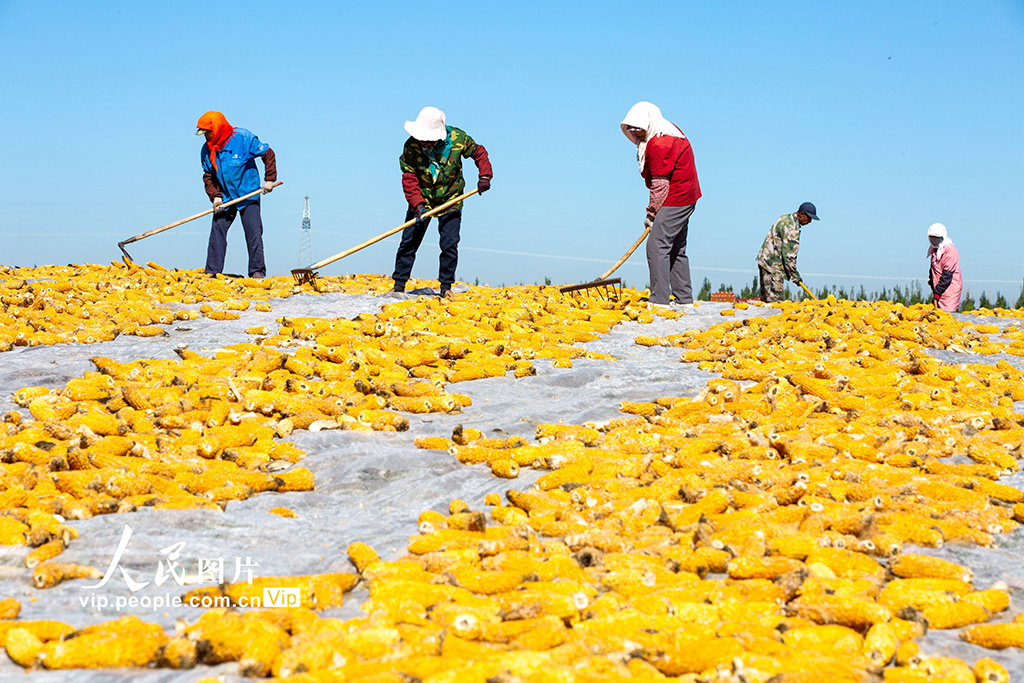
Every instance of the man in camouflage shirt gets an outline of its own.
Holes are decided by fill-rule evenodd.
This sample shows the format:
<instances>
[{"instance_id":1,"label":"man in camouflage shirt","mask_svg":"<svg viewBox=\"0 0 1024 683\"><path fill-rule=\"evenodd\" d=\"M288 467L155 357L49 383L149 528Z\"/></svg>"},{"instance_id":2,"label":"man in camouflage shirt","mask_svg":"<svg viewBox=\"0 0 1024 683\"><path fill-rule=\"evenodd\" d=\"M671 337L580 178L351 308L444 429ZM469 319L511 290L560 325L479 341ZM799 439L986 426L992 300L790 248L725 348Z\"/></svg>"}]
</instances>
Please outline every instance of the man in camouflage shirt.
<instances>
[{"instance_id":1,"label":"man in camouflage shirt","mask_svg":"<svg viewBox=\"0 0 1024 683\"><path fill-rule=\"evenodd\" d=\"M445 114L434 107L425 107L414 121L406 121L405 128L410 134L400 157L403 190L408 203L406 220L418 219L416 223L404 230L397 254L393 278L395 282L394 291L403 293L412 270L416 253L429 225L430 219L420 220L423 212L441 205L463 193L465 186L462 170L462 157L472 157L477 167L479 176L477 189L482 194L490 188L492 170L486 150L461 129L445 125ZM447 209L438 219L441 251L439 273L441 297L447 297L455 280L460 234L462 201Z\"/></svg>"},{"instance_id":2,"label":"man in camouflage shirt","mask_svg":"<svg viewBox=\"0 0 1024 683\"><path fill-rule=\"evenodd\" d=\"M782 300L784 291L784 281L788 279L798 285L802 285L802 279L796 267L801 227L808 224L813 220L818 220L815 207L811 202L802 203L797 212L783 215L773 224L766 237L756 258L759 267L760 285L760 297L763 302L768 303Z\"/></svg>"}]
</instances>

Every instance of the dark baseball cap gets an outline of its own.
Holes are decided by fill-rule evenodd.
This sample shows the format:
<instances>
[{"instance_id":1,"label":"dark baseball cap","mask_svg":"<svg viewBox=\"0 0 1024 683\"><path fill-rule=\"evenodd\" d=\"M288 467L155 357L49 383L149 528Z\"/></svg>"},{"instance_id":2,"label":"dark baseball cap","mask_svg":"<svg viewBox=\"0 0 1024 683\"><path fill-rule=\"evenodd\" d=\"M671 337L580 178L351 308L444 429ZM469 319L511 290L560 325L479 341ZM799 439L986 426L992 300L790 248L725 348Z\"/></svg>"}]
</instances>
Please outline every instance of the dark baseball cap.
<instances>
[{"instance_id":1,"label":"dark baseball cap","mask_svg":"<svg viewBox=\"0 0 1024 683\"><path fill-rule=\"evenodd\" d=\"M813 220L819 220L816 214L816 209L813 203L808 202L804 202L799 207L798 211L806 214Z\"/></svg>"}]
</instances>

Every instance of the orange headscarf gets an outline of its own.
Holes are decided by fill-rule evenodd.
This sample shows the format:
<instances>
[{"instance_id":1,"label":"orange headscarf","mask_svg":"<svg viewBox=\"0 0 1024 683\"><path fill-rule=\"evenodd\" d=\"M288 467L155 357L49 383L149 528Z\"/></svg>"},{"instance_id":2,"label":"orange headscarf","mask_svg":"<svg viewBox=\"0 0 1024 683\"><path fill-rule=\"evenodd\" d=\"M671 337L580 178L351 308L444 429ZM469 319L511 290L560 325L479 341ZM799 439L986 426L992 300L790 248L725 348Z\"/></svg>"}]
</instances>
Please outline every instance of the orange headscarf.
<instances>
[{"instance_id":1,"label":"orange headscarf","mask_svg":"<svg viewBox=\"0 0 1024 683\"><path fill-rule=\"evenodd\" d=\"M215 170L217 168L216 157L218 151L223 148L226 143L233 133L233 127L228 122L222 113L217 111L208 111L199 118L197 125L197 129L210 130L213 135L207 143L209 148L211 164Z\"/></svg>"}]
</instances>

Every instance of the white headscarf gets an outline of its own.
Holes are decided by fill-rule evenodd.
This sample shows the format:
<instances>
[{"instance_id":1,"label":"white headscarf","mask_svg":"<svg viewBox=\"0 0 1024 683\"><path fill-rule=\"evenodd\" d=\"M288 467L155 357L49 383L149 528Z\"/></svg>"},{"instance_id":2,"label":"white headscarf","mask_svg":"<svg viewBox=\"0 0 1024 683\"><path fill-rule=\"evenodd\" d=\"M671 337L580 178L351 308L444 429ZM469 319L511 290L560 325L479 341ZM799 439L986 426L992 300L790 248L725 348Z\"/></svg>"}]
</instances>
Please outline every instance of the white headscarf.
<instances>
[{"instance_id":1,"label":"white headscarf","mask_svg":"<svg viewBox=\"0 0 1024 683\"><path fill-rule=\"evenodd\" d=\"M665 135L685 139L685 135L673 124L663 118L660 109L651 103L647 102L639 102L630 109L620 126L623 132L630 141L637 145L637 156L640 172L643 173L646 160L646 145L654 137ZM643 141L638 140L634 134L627 130L627 126L643 129L648 133Z\"/></svg>"},{"instance_id":2,"label":"white headscarf","mask_svg":"<svg viewBox=\"0 0 1024 683\"><path fill-rule=\"evenodd\" d=\"M937 247L930 244L927 254L930 259L934 253L937 259L941 257L946 247L953 244L947 235L947 229L942 223L935 223L930 226L928 232L928 237L942 237L942 240Z\"/></svg>"}]
</instances>

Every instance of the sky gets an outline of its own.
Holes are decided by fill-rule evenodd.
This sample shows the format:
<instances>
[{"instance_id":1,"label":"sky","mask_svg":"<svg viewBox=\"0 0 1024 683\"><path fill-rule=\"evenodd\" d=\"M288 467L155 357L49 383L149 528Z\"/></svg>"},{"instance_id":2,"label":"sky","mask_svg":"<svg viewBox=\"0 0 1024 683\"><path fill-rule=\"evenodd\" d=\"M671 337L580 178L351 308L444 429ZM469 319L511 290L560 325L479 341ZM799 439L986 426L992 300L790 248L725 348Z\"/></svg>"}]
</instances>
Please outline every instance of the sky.
<instances>
[{"instance_id":1,"label":"sky","mask_svg":"<svg viewBox=\"0 0 1024 683\"><path fill-rule=\"evenodd\" d=\"M276 151L281 186L262 201L268 275L287 275L299 262L303 198L310 197L313 261L325 259L403 222L405 209L397 160L407 135L402 125L429 104L487 148L494 167L492 190L465 203L457 277L471 284L568 283L590 281L611 266L642 232L647 195L631 145L618 126L633 103L650 100L691 140L703 195L689 223L688 253L695 287L705 278L739 288L755 278L755 256L773 220L811 200L821 220L804 229L798 265L808 285L879 288L927 281L927 227L942 221L959 250L967 289L1017 297L1024 275L1024 127L1024 1L784 2L386 2L54 2L0 1L0 265L107 263L120 257L117 242L207 209L195 123L206 110L221 110L233 125L249 129ZM211 218L205 217L128 246L134 259L184 269L204 266ZM397 235L322 269L321 274L392 273L398 240ZM433 225L417 256L413 277L437 278L437 233ZM229 233L226 272L246 273L245 237L237 220ZM617 273L630 285L646 286L649 270L641 247ZM467 187L475 185L476 168L466 159Z\"/></svg>"}]
</instances>

